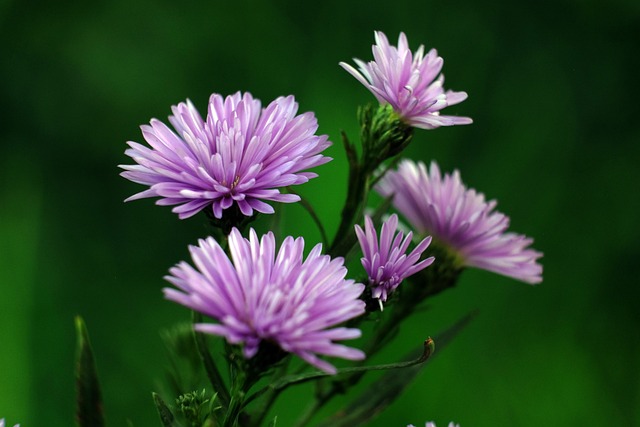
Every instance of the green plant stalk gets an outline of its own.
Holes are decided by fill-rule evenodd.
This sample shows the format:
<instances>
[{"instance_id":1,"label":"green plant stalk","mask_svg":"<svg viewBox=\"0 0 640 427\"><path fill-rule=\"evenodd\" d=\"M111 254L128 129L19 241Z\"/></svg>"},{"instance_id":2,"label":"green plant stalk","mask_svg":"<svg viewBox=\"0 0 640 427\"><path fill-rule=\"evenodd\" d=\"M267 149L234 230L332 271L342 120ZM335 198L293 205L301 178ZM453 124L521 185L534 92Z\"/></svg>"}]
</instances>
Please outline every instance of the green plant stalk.
<instances>
[{"instance_id":1,"label":"green plant stalk","mask_svg":"<svg viewBox=\"0 0 640 427\"><path fill-rule=\"evenodd\" d=\"M223 408L227 408L229 406L230 400L229 392L208 348L203 334L194 330L193 331L197 349L209 380L214 390L218 397L219 402ZM194 324L202 322L202 315L194 310L192 315Z\"/></svg>"},{"instance_id":2,"label":"green plant stalk","mask_svg":"<svg viewBox=\"0 0 640 427\"><path fill-rule=\"evenodd\" d=\"M252 423L258 426L263 423L264 419L279 395L281 391L271 387L266 387L252 395L244 402L247 404L255 399L264 395L264 399L259 409L252 417ZM288 363L283 363L277 370L273 376L273 383L278 383L276 382L286 375L288 367Z\"/></svg>"},{"instance_id":3,"label":"green plant stalk","mask_svg":"<svg viewBox=\"0 0 640 427\"><path fill-rule=\"evenodd\" d=\"M224 427L233 427L237 426L238 417L243 408L247 390L250 386L247 381L247 374L243 371L241 369L235 377L232 385L230 402L222 425Z\"/></svg>"},{"instance_id":4,"label":"green plant stalk","mask_svg":"<svg viewBox=\"0 0 640 427\"><path fill-rule=\"evenodd\" d=\"M350 168L350 174L347 198L341 214L341 221L337 232L336 232L332 247L330 248L329 253L332 257L341 256L345 256L351 249L355 242L355 237L354 226L357 218L361 217L368 197L370 174L365 171L358 165L354 167Z\"/></svg>"}]
</instances>

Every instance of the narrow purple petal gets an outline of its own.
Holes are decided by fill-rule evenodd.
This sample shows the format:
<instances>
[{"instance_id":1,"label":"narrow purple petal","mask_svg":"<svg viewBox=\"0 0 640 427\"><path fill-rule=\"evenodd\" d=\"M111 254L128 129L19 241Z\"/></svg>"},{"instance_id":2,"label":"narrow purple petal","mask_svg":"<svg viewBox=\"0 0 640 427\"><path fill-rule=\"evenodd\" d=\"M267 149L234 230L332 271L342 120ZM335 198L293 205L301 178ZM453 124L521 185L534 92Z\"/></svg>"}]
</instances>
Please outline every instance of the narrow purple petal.
<instances>
[{"instance_id":1,"label":"narrow purple petal","mask_svg":"<svg viewBox=\"0 0 640 427\"><path fill-rule=\"evenodd\" d=\"M480 268L520 280L527 283L534 284L542 281L542 267L537 261L543 254L529 248L533 240L524 236L507 232L509 217L494 210L496 201L485 201L484 195L466 187L462 182L458 170L451 174L442 175L437 164L433 161L429 170L424 163L404 160L399 165L397 170L388 172L375 189L385 197L394 194L393 205L421 233L429 233L437 240L456 252L465 265Z\"/></svg>"},{"instance_id":2,"label":"narrow purple petal","mask_svg":"<svg viewBox=\"0 0 640 427\"><path fill-rule=\"evenodd\" d=\"M420 46L414 54L410 51L407 38L404 33L400 33L397 47L390 45L386 35L377 30L374 34L376 43L372 48L374 60L367 63L354 58L357 68L343 62L339 64L349 73L374 94L380 103L389 104L411 126L426 129L431 129L441 126L450 126L473 123L470 118L464 117L440 116L440 110L448 106L460 103L468 96L465 92L444 91L443 87L444 77L440 73L444 60L437 55L436 49L432 49L424 57L424 47Z\"/></svg>"},{"instance_id":3,"label":"narrow purple petal","mask_svg":"<svg viewBox=\"0 0 640 427\"><path fill-rule=\"evenodd\" d=\"M361 262L369 278L369 285L372 289L372 296L386 302L388 297L399 285L405 279L432 264L433 256L418 263L422 254L427 248L431 241L430 237L423 239L407 257L406 253L413 233L409 233L405 239L402 232L397 232L398 222L397 215L393 214L382 225L380 240L378 245L378 236L370 217L365 215L365 230L356 224L355 229L363 254Z\"/></svg>"},{"instance_id":4,"label":"narrow purple petal","mask_svg":"<svg viewBox=\"0 0 640 427\"><path fill-rule=\"evenodd\" d=\"M149 147L133 142L127 143L131 147L124 152L137 164L120 166L124 171L120 175L134 182L152 187L131 197L127 201L150 197L160 197L161 205L179 205L172 210L182 218L187 218L210 206L216 218L221 218L224 211L236 204L244 215L251 216L254 212L273 213L274 209L264 201L288 203L300 200L296 195L281 194L277 188L302 184L318 175L307 170L332 160L321 153L331 144L326 135L316 135L318 124L313 112L297 114L298 106L293 96L278 98L265 107L248 93L238 92L225 98L217 94L210 96L207 118L203 119L190 101L173 106L169 121L175 130L155 119L140 128Z\"/></svg>"},{"instance_id":5,"label":"narrow purple petal","mask_svg":"<svg viewBox=\"0 0 640 427\"><path fill-rule=\"evenodd\" d=\"M335 342L359 337L362 333L358 329L339 327L344 322L365 313L364 302L359 298L365 286L345 278L347 271L341 258L332 259L321 253L322 245L316 245L304 259L304 239L287 237L277 249L273 233L268 233L259 238L252 228L247 239L243 238L235 227L230 233L228 242L231 259L226 255L217 242L211 238L199 241L199 245L189 248L195 267L183 262L172 268L166 280L176 287L163 290L166 298L216 319L218 323L195 325L198 331L221 336L231 343L242 345L244 357L254 357L262 340L278 343L283 350L293 353L325 372L335 373L335 367L318 356L329 356L359 361L365 355L359 350L343 346Z\"/></svg>"}]
</instances>

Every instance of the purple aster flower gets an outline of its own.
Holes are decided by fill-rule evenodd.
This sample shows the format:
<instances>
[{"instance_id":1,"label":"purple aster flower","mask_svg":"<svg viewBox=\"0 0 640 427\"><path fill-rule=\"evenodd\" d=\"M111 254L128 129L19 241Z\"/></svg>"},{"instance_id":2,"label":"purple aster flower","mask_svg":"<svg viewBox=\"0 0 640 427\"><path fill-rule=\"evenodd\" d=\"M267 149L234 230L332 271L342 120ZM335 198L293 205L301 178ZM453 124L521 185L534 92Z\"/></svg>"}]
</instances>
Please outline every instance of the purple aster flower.
<instances>
[{"instance_id":1,"label":"purple aster flower","mask_svg":"<svg viewBox=\"0 0 640 427\"><path fill-rule=\"evenodd\" d=\"M410 231L405 238L402 232L396 233L398 225L398 216L393 214L383 223L379 241L372 221L369 216L365 216L365 231L358 224L354 227L364 256L361 260L363 266L368 275L369 284L372 288L372 297L377 298L382 302L386 301L389 294L393 292L404 279L427 267L433 263L435 257L430 257L419 262L420 257L429 245L432 237L427 237L418 244L410 254L406 254L413 235Z\"/></svg>"},{"instance_id":2,"label":"purple aster flower","mask_svg":"<svg viewBox=\"0 0 640 427\"><path fill-rule=\"evenodd\" d=\"M532 284L542 282L542 267L537 261L543 254L529 248L533 239L506 231L509 225L509 217L494 210L497 201L486 202L483 194L467 188L462 182L458 171L442 176L437 164L433 161L429 171L423 162L415 163L409 160L403 160L396 171L390 171L380 182L377 187L378 192L386 197L394 194L393 205L412 225L418 232L431 234L436 241L445 245L455 252L463 265L484 269Z\"/></svg>"},{"instance_id":3,"label":"purple aster flower","mask_svg":"<svg viewBox=\"0 0 640 427\"><path fill-rule=\"evenodd\" d=\"M149 188L130 197L126 201L159 196L158 205L179 205L172 210L183 220L210 206L216 218L221 218L224 210L236 205L243 215L251 216L255 210L264 213L273 213L275 209L264 201L295 202L300 199L298 195L280 193L278 187L301 184L318 175L304 170L323 164L331 160L320 153L331 144L326 135L316 136L317 120L312 112L296 115L298 108L293 96L277 98L265 108L248 93L239 93L226 97L212 93L209 102L207 119L203 119L190 101L174 106L169 120L175 131L160 121L152 118L150 125L141 126L143 136L151 148L130 141L125 152L137 165L119 165L125 171L120 174L131 181L149 186Z\"/></svg>"},{"instance_id":4,"label":"purple aster flower","mask_svg":"<svg viewBox=\"0 0 640 427\"><path fill-rule=\"evenodd\" d=\"M365 310L364 302L359 299L365 285L344 278L347 272L342 259L321 254L322 244L317 244L303 261L304 239L287 237L277 252L274 235L270 232L259 240L254 230L250 229L250 239L244 239L235 227L228 236L231 260L213 238L199 241L199 246L189 247L196 269L183 262L172 268L166 279L183 292L170 288L164 289L166 298L218 320L218 324L196 324L196 330L225 337L231 344L242 344L244 357L251 358L256 354L263 339L276 344L284 351L296 354L307 362L328 373L336 373L335 367L318 357L318 355L332 356L352 360L361 360L365 356L362 351L332 342L356 338L362 334L359 329L334 326L363 314Z\"/></svg>"},{"instance_id":5,"label":"purple aster flower","mask_svg":"<svg viewBox=\"0 0 640 427\"><path fill-rule=\"evenodd\" d=\"M439 111L448 106L457 104L467 99L467 94L463 92L443 91L444 76L440 73L444 60L439 57L436 50L432 48L424 57L424 46L420 46L414 55L409 49L407 39L404 33L400 33L397 47L391 45L383 32L375 32L376 43L372 49L375 60L367 63L355 58L359 71L352 66L343 62L339 64L373 93L381 104L390 104L397 113L410 125L418 128L431 129L441 126L449 126L473 123L469 117L441 116Z\"/></svg>"}]
</instances>

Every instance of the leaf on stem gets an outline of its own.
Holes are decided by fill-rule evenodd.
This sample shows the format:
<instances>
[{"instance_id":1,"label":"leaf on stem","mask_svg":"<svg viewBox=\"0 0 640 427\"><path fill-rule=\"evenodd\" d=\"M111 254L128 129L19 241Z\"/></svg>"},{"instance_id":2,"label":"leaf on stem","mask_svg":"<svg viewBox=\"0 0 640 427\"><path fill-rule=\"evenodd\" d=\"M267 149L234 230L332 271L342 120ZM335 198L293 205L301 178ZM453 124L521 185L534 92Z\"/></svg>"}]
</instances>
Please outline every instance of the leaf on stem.
<instances>
[{"instance_id":1,"label":"leaf on stem","mask_svg":"<svg viewBox=\"0 0 640 427\"><path fill-rule=\"evenodd\" d=\"M400 396L425 365L421 364L415 364L397 372L387 372L370 386L368 387L345 408L332 416L329 420L319 425L319 427L351 427L364 424L374 418ZM449 344L456 335L477 315L475 311L468 314L442 333L438 335L436 339L440 348L444 347Z\"/></svg>"},{"instance_id":2,"label":"leaf on stem","mask_svg":"<svg viewBox=\"0 0 640 427\"><path fill-rule=\"evenodd\" d=\"M423 348L421 355L417 358L402 362L393 363L369 366L352 367L339 369L335 375L328 374L320 371L316 371L286 376L258 391L246 400L251 401L270 390L274 390L280 392L292 385L299 384L321 378L338 376L342 374L348 374L359 373L378 370L388 370L405 368L421 364L427 361L434 351L435 347L434 341L431 337L424 341Z\"/></svg>"}]
</instances>

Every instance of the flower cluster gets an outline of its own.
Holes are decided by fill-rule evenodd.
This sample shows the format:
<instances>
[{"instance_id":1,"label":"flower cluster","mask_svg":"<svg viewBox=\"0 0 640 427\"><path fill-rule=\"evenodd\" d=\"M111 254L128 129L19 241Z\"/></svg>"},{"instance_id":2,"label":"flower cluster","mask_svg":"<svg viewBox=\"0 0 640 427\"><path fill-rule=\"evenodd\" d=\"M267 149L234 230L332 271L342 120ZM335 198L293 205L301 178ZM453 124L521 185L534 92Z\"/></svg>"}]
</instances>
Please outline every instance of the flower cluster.
<instances>
[{"instance_id":1,"label":"flower cluster","mask_svg":"<svg viewBox=\"0 0 640 427\"><path fill-rule=\"evenodd\" d=\"M217 234L189 247L192 263L179 262L165 278L173 287L164 288L165 298L195 311L194 331L224 338L229 378L224 379L198 333L194 344L212 383L216 409L202 416L215 418L212 423L201 421L201 407L191 408L199 424L237 426L241 417L250 425L261 424L281 390L295 384L341 373L316 389L314 411L359 382L367 371L404 368L422 363L433 353L433 339L425 340L425 353L417 360L365 367L365 351L339 343L361 337L360 323L367 317L379 322L363 346L369 357L390 341L400 324L430 293L426 282L444 270L424 269L439 262L440 248L460 264L448 280L455 281L462 266L478 267L534 284L542 281L541 253L529 248L532 239L508 232L509 218L494 210L496 204L462 183L458 172L442 175L435 161L428 170L424 163L403 160L396 169L378 175L376 168L401 152L410 143L414 127L426 129L471 123L471 118L439 115L442 109L465 100L467 93L443 90L442 60L433 48L425 56L423 45L413 54L402 32L395 47L382 32L376 32L372 63L355 60L360 70L341 62L341 66L367 87L383 106L370 107L361 115L361 147L357 149L344 137L349 163L349 188L336 238L328 244L328 254L322 254L323 244L314 245L305 257L305 239L286 236L278 247L274 230L260 235L244 221L259 213L274 213L268 202L292 203L302 199L281 189L306 182L317 175L308 170L332 160L321 153L330 145L327 135L316 135L318 125L313 112L300 114L293 96L278 98L265 107L248 93L210 96L206 118L202 117L190 101L174 106L169 121L173 129L155 118L141 130L149 147L132 141L125 152L136 164L121 165L123 177L149 187L126 200L159 196L158 205L170 205L182 220L203 210L213 216ZM373 217L386 219L379 230L365 211L368 193L373 182L380 195L391 199L396 210L407 219L413 231L399 231L398 215L386 216L381 208ZM383 385L371 387L373 399L357 399L358 409L348 416L381 411L380 406L365 411L366 400L385 405L394 400ZM366 277L361 284L350 278L346 260L359 242ZM321 371L302 372L279 362L291 353ZM252 395L247 392L267 372L275 372L270 383ZM356 366L339 370L324 357L336 357L355 362ZM205 391L183 395L182 402L207 402ZM420 272L407 293L399 292L390 298L406 278ZM246 408L250 401L266 396L253 414ZM324 235L324 226L308 203L304 204ZM173 420L169 407L156 401L161 415ZM390 317L370 302L391 307ZM363 419L346 419L341 425L357 425ZM315 413L311 411L299 425L305 424Z\"/></svg>"}]
</instances>

